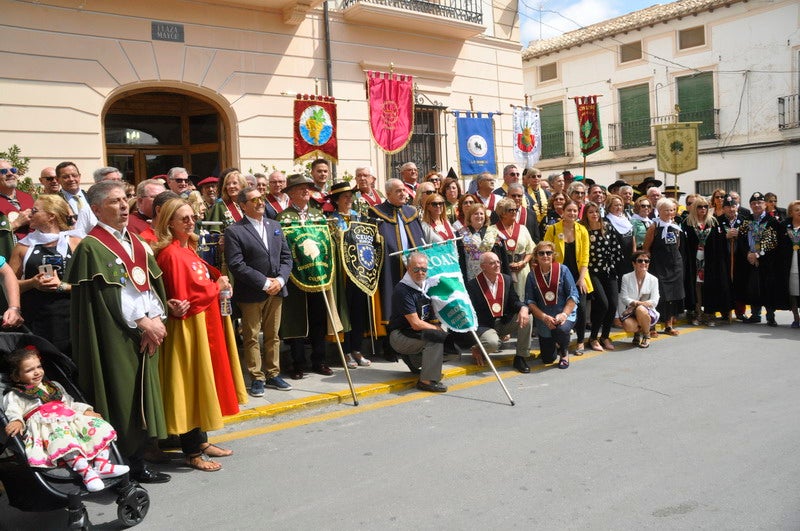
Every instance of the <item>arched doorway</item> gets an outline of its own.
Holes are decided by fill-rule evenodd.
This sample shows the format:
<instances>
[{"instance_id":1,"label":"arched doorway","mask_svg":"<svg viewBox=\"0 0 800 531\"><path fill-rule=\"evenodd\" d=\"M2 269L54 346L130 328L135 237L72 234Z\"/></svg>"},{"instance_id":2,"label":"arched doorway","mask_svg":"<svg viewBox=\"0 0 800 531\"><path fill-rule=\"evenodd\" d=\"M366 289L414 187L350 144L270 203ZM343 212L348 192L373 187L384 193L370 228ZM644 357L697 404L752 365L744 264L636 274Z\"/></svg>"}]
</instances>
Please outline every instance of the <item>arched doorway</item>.
<instances>
[{"instance_id":1,"label":"arched doorway","mask_svg":"<svg viewBox=\"0 0 800 531\"><path fill-rule=\"evenodd\" d=\"M189 173L204 177L219 174L220 170L230 165L229 156L229 129L223 115L214 103L187 93L169 90L147 90L123 94L109 105L104 116L104 127L107 161L108 165L119 168L127 181L134 183L167 172L170 168L178 166L187 168Z\"/></svg>"}]
</instances>

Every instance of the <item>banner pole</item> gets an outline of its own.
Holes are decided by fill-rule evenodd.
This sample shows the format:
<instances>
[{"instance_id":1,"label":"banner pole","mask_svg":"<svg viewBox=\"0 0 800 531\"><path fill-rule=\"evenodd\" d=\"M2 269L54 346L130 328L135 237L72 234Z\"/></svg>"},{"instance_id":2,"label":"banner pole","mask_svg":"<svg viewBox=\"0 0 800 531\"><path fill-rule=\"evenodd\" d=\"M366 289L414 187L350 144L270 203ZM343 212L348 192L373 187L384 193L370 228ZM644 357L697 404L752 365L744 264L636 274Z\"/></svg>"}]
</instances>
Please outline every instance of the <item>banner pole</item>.
<instances>
[{"instance_id":1,"label":"banner pole","mask_svg":"<svg viewBox=\"0 0 800 531\"><path fill-rule=\"evenodd\" d=\"M490 357L483 347L475 330L471 330L471 333L477 345L497 379L500 385L508 398L512 407L516 404L514 401L505 385L492 362Z\"/></svg>"},{"instance_id":2,"label":"banner pole","mask_svg":"<svg viewBox=\"0 0 800 531\"><path fill-rule=\"evenodd\" d=\"M359 404L345 357L343 351L340 340L333 321L331 308L325 290L322 293L331 327L335 329L333 330L337 346L352 396L354 402L354 406L358 406Z\"/></svg>"},{"instance_id":3,"label":"banner pole","mask_svg":"<svg viewBox=\"0 0 800 531\"><path fill-rule=\"evenodd\" d=\"M376 335L374 307L373 300L373 296L368 296L367 299L368 308L369 328L371 347L371 352L372 356L375 356L375 347L374 340Z\"/></svg>"}]
</instances>

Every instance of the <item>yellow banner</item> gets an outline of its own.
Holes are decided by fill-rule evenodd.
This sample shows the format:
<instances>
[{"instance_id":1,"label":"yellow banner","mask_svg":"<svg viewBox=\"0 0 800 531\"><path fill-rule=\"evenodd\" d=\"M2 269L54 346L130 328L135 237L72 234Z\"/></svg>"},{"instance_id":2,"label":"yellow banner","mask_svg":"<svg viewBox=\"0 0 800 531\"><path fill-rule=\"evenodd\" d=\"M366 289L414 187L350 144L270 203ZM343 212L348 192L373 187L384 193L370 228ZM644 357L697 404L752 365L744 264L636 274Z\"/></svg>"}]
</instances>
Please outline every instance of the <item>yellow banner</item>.
<instances>
[{"instance_id":1,"label":"yellow banner","mask_svg":"<svg viewBox=\"0 0 800 531\"><path fill-rule=\"evenodd\" d=\"M681 174L698 168L698 126L700 122L682 122L673 124L654 125L657 153L657 165L659 171L674 174Z\"/></svg>"}]
</instances>

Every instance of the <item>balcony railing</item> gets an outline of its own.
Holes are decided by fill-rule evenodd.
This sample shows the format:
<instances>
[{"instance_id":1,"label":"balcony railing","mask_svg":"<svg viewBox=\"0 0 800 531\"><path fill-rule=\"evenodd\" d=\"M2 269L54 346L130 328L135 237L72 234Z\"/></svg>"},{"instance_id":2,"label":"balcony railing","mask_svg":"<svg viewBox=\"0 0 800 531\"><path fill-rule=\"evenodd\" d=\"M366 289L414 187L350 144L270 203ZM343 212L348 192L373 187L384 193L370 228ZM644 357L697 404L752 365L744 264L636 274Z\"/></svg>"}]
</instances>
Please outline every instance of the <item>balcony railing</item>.
<instances>
[{"instance_id":1,"label":"balcony railing","mask_svg":"<svg viewBox=\"0 0 800 531\"><path fill-rule=\"evenodd\" d=\"M414 11L477 24L483 24L483 19L480 0L433 0L429 1L421 0L343 0L342 9L361 3L373 4Z\"/></svg>"},{"instance_id":2,"label":"balcony railing","mask_svg":"<svg viewBox=\"0 0 800 531\"><path fill-rule=\"evenodd\" d=\"M794 94L787 96L778 98L778 107L779 129L782 130L800 127L800 94Z\"/></svg>"},{"instance_id":3,"label":"balcony railing","mask_svg":"<svg viewBox=\"0 0 800 531\"><path fill-rule=\"evenodd\" d=\"M638 120L609 124L608 141L608 147L610 151L653 145L652 126L656 125L674 123L678 121L685 122L702 122L698 127L699 140L719 138L719 109L708 109L703 111L681 112L679 116L674 115L661 116Z\"/></svg>"},{"instance_id":4,"label":"balcony railing","mask_svg":"<svg viewBox=\"0 0 800 531\"><path fill-rule=\"evenodd\" d=\"M573 154L573 131L562 131L560 132L544 134L541 136L542 146L541 159L557 158L562 157L571 157Z\"/></svg>"}]
</instances>

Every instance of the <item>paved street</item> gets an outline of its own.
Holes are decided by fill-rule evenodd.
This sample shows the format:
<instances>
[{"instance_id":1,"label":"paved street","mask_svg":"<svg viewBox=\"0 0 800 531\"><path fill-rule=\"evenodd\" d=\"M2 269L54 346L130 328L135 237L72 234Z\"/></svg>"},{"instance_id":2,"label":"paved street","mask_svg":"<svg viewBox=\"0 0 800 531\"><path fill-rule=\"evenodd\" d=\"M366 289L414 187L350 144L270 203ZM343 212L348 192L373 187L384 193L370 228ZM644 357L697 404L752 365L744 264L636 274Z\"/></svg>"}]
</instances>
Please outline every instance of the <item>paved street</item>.
<instances>
[{"instance_id":1,"label":"paved street","mask_svg":"<svg viewBox=\"0 0 800 531\"><path fill-rule=\"evenodd\" d=\"M138 529L586 529L800 529L800 458L796 453L800 432L800 330L736 324L709 330L686 329L680 337L656 340L648 350L628 348L575 359L567 371L535 365L532 374L520 375L507 366L499 369L517 405L511 407L493 375L488 371L446 381L451 391L442 396L409 391L363 398L358 408L346 403L230 425L215 438L236 451L219 473L194 472L176 465L161 467L174 475L170 484L148 486L153 508ZM64 522L62 513L26 514L9 508L4 497L0 501L0 529L56 529ZM115 530L116 504L88 502L93 524ZM784 324L790 315L783 312L778 319Z\"/></svg>"}]
</instances>

